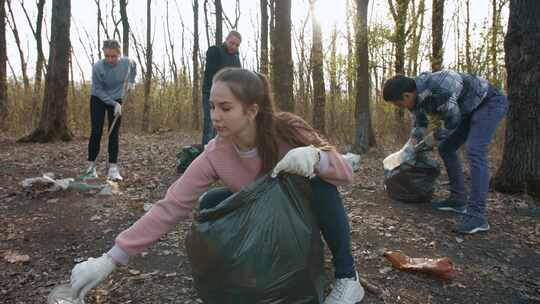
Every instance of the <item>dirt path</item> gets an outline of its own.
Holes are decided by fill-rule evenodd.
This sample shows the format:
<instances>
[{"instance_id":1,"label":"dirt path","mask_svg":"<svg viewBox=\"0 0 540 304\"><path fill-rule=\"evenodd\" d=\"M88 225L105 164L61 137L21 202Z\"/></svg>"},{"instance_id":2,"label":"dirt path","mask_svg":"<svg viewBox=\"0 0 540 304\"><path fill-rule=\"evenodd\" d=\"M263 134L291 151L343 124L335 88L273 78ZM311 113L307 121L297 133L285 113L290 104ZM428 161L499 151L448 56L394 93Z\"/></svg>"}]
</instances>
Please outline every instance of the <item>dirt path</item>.
<instances>
[{"instance_id":1,"label":"dirt path","mask_svg":"<svg viewBox=\"0 0 540 304\"><path fill-rule=\"evenodd\" d=\"M374 151L365 157L353 185L342 188L352 227L353 249L361 276L383 292L379 295L368 293L363 303L502 303L520 304L540 303L540 213L536 204L521 196L509 196L490 193L489 218L492 230L486 234L464 237L453 234L449 229L456 219L453 215L434 212L426 205L409 205L393 202L387 198L382 187L381 151ZM70 270L76 262L99 255L110 248L117 233L126 228L144 213L143 204L161 198L170 184L178 177L174 167L175 154L183 144L192 143L194 135L167 134L147 136L124 135L121 144L121 166L126 180L120 184L122 194L109 197L98 196L95 192L63 191L58 192L24 191L20 183L26 178L38 176L46 172L54 172L60 177L76 177L85 166L86 140L78 139L69 143L43 144L15 144L11 139L0 139L0 303L45 303L47 295L54 286L68 280ZM88 303L200 303L195 294L184 246L184 236L191 223L181 223L174 232L164 237L141 257L132 258L129 267L122 267L88 297ZM417 257L451 257L457 269L456 278L450 282L442 282L425 275L402 272L394 269L382 255L384 250L398 250ZM9 252L29 256L29 262L10 263L4 258ZM331 266L327 253L326 269L329 275Z\"/></svg>"}]
</instances>

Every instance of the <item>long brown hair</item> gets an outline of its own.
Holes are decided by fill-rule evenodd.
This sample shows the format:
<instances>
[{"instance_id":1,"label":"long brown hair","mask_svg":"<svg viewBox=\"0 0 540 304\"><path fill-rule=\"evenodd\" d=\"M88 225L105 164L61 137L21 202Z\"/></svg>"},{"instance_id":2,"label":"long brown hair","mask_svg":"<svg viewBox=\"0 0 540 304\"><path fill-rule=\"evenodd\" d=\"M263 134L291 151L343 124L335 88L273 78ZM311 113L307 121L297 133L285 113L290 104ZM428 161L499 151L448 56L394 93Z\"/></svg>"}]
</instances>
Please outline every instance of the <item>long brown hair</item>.
<instances>
[{"instance_id":1,"label":"long brown hair","mask_svg":"<svg viewBox=\"0 0 540 304\"><path fill-rule=\"evenodd\" d=\"M261 158L262 164L259 174L262 175L270 172L279 160L278 139L281 139L293 147L313 145L324 150L334 149L318 132L300 117L290 112L278 112L272 97L270 83L265 75L245 69L228 67L221 70L214 76L213 82L223 82L231 91L233 95L241 101L244 109L257 103L259 109L256 119L256 146L258 154Z\"/></svg>"}]
</instances>

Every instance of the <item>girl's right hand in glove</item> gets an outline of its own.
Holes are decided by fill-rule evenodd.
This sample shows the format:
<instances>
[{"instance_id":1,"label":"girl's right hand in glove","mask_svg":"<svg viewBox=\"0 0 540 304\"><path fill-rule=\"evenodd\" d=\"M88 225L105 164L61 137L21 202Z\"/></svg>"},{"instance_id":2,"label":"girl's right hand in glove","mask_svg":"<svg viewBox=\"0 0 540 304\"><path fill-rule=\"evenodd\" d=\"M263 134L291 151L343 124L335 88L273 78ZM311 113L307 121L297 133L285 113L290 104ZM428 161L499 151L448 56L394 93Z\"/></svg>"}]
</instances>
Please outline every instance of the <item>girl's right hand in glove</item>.
<instances>
[{"instance_id":1,"label":"girl's right hand in glove","mask_svg":"<svg viewBox=\"0 0 540 304\"><path fill-rule=\"evenodd\" d=\"M90 258L86 261L76 264L72 270L71 279L71 286L78 298L83 299L88 291L96 286L115 270L116 265L112 258L109 255L105 254L98 258Z\"/></svg>"}]
</instances>

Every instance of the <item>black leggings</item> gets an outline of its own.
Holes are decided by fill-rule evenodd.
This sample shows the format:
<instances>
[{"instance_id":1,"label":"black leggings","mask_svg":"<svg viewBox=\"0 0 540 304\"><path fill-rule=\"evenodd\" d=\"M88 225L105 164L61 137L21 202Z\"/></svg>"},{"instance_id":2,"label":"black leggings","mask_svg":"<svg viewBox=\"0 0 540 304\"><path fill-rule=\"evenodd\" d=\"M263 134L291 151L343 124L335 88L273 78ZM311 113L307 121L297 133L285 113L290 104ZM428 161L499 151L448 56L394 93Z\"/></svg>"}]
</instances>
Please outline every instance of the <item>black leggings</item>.
<instances>
[{"instance_id":1,"label":"black leggings","mask_svg":"<svg viewBox=\"0 0 540 304\"><path fill-rule=\"evenodd\" d=\"M108 128L109 130L114 119L114 107L106 104L102 100L95 96L91 96L90 103L91 130L91 134L88 146L88 161L95 161L99 153L102 133L105 117L105 113L107 113L108 123ZM121 116L119 116L109 137L108 150L109 163L117 163L119 136L119 130L121 122ZM122 100L115 100L121 104Z\"/></svg>"}]
</instances>

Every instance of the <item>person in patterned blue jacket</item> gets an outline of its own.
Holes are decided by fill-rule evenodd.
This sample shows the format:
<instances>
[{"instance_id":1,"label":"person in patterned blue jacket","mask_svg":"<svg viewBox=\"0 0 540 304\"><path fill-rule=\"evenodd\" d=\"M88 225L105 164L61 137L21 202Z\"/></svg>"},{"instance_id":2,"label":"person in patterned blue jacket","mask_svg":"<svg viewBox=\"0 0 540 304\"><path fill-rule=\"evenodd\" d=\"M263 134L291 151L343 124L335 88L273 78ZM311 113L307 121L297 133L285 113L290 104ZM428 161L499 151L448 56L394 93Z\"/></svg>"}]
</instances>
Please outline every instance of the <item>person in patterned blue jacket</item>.
<instances>
[{"instance_id":1,"label":"person in patterned blue jacket","mask_svg":"<svg viewBox=\"0 0 540 304\"><path fill-rule=\"evenodd\" d=\"M428 116L443 121L442 126L434 130L434 136L438 143L438 150L444 162L450 181L450 196L445 199L433 202L433 207L439 210L456 212L463 215L463 219L452 228L455 232L469 234L490 230L486 217L486 198L489 188L488 148L499 124L508 110L508 100L497 88L481 77L449 70L430 73L425 71L414 79L400 74L386 80L383 89L383 99L397 106L409 109L413 119L413 128L410 136L413 143L419 142L427 133ZM471 179L470 195L467 194L464 183L464 176L461 161L456 151L464 144L469 163Z\"/></svg>"}]
</instances>

